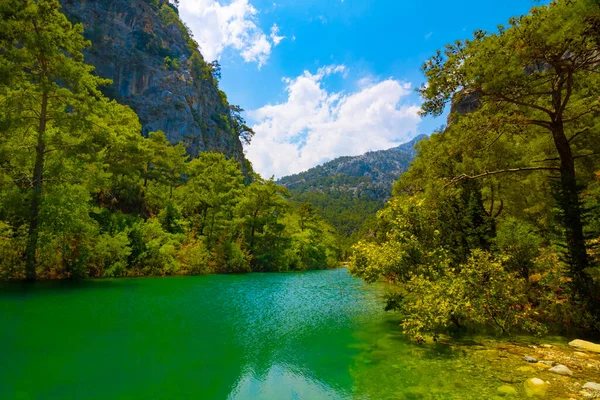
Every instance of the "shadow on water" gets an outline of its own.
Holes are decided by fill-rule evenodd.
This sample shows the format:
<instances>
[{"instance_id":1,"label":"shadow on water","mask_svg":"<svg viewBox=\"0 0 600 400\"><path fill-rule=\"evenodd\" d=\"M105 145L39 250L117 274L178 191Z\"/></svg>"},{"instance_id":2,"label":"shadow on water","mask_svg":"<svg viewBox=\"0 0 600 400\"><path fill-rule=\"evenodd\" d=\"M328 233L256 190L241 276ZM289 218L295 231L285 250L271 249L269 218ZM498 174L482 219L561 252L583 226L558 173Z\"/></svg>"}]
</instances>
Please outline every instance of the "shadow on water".
<instances>
[{"instance_id":1,"label":"shadow on water","mask_svg":"<svg viewBox=\"0 0 600 400\"><path fill-rule=\"evenodd\" d=\"M127 279L65 280L38 281L34 282L18 281L6 281L0 282L0 299L13 300L25 297L32 296L43 296L55 294L73 294L79 291L120 289L124 290L136 288L140 285L139 279L135 278Z\"/></svg>"}]
</instances>

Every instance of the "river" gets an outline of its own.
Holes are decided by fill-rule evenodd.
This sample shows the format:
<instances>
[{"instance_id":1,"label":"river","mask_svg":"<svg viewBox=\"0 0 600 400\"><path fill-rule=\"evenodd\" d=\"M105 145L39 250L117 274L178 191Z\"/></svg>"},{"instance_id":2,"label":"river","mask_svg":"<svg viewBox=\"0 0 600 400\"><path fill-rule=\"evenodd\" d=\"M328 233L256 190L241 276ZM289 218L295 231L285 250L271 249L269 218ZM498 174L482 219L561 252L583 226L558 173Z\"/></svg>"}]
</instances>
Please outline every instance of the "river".
<instances>
[{"instance_id":1,"label":"river","mask_svg":"<svg viewBox=\"0 0 600 400\"><path fill-rule=\"evenodd\" d=\"M297 273L101 280L77 282L41 282L33 285L3 284L0 293L0 399L289 399L478 398L485 393L495 393L498 382L489 370L487 361L478 366L463 354L442 346L417 346L406 341L398 330L395 316L383 312L377 290L348 275L345 269Z\"/></svg>"}]
</instances>

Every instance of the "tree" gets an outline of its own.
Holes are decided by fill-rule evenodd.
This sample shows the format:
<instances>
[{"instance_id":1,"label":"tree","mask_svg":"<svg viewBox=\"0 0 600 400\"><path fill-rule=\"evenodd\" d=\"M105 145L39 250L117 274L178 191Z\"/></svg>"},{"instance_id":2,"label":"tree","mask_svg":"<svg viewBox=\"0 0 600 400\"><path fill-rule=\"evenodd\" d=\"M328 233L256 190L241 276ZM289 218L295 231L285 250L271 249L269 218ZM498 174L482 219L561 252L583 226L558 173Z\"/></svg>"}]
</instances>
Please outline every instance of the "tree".
<instances>
[{"instance_id":1,"label":"tree","mask_svg":"<svg viewBox=\"0 0 600 400\"><path fill-rule=\"evenodd\" d=\"M53 150L52 145L60 146L63 134L81 133L81 123L94 113L96 105L105 101L97 87L110 83L93 75L93 67L83 63L82 49L90 44L82 36L83 28L81 24L72 25L60 11L58 0L8 0L0 5L0 60L3 76L2 96L4 112L3 134L19 129L27 137L34 135L33 141L25 140L24 145L32 144L31 148L36 156L31 174L28 239L25 255L27 279L36 279L36 260L40 223L40 211L45 183L45 163L48 152Z\"/></svg>"},{"instance_id":2,"label":"tree","mask_svg":"<svg viewBox=\"0 0 600 400\"><path fill-rule=\"evenodd\" d=\"M177 193L177 197L186 217L191 221L195 231L206 238L206 245L209 250L213 247L220 234L233 219L233 211L235 204L239 201L243 191L243 177L235 160L227 160L223 154L215 153L201 153L198 157L190 162L187 166L187 182Z\"/></svg>"},{"instance_id":3,"label":"tree","mask_svg":"<svg viewBox=\"0 0 600 400\"><path fill-rule=\"evenodd\" d=\"M285 199L289 197L289 192L284 187L276 185L273 180L261 180L254 182L247 187L243 196L237 205L236 210L241 230L246 246L253 256L253 266L259 270L273 270L278 268L275 262L279 261L285 249L283 233L285 227L281 221L290 206Z\"/></svg>"},{"instance_id":4,"label":"tree","mask_svg":"<svg viewBox=\"0 0 600 400\"><path fill-rule=\"evenodd\" d=\"M419 90L424 99L422 115L440 115L451 98L468 96L477 100L479 106L477 110L462 117L463 125L472 127L464 136L482 134L474 125L486 127L493 125L498 136L511 135L526 139L525 146L532 148L547 137L553 145L537 152L537 163L517 163L497 170L485 169L455 176L451 183L466 179L476 179L501 174L540 171L557 172L560 177L560 200L574 291L588 301L594 296L586 270L589 264L583 231L582 213L578 191L576 160L597 155L597 145L593 143L600 103L597 93L600 89L600 47L597 37L597 28L600 22L600 8L594 0L556 0L545 6L533 8L530 15L511 19L509 29L500 28L496 35L477 30L472 40L459 41L446 47L444 54L439 52L422 67L429 81Z\"/></svg>"},{"instance_id":5,"label":"tree","mask_svg":"<svg viewBox=\"0 0 600 400\"><path fill-rule=\"evenodd\" d=\"M316 221L317 217L316 211L314 209L311 203L305 202L301 203L296 211L297 217L298 215L301 231L303 231Z\"/></svg>"},{"instance_id":6,"label":"tree","mask_svg":"<svg viewBox=\"0 0 600 400\"><path fill-rule=\"evenodd\" d=\"M230 112L232 119L232 127L237 135L239 136L243 143L249 145L255 133L248 125L247 127L246 121L241 114L244 110L239 106L233 105L229 105Z\"/></svg>"}]
</instances>

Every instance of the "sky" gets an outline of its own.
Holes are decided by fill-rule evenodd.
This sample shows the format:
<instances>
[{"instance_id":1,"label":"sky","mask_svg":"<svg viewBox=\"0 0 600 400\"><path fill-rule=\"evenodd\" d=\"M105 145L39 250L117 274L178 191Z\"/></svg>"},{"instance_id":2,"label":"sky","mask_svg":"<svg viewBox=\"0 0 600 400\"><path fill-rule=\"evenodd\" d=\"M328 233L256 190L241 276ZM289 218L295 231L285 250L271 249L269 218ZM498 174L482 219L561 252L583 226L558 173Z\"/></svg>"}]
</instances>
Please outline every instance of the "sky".
<instances>
[{"instance_id":1,"label":"sky","mask_svg":"<svg viewBox=\"0 0 600 400\"><path fill-rule=\"evenodd\" d=\"M408 141L420 134L429 134L446 123L446 116L421 118L418 114L422 100L416 90L425 81L420 66L446 44L471 37L475 29L494 31L499 24L507 24L509 17L524 14L537 3L533 0L484 1L480 0L428 0L179 0L181 19L190 27L206 61L219 60L222 68L220 87L227 95L230 103L239 105L246 110L244 115L256 134L245 152L257 172L266 177L280 177L300 172L340 156L360 155L368 151L387 149Z\"/></svg>"}]
</instances>

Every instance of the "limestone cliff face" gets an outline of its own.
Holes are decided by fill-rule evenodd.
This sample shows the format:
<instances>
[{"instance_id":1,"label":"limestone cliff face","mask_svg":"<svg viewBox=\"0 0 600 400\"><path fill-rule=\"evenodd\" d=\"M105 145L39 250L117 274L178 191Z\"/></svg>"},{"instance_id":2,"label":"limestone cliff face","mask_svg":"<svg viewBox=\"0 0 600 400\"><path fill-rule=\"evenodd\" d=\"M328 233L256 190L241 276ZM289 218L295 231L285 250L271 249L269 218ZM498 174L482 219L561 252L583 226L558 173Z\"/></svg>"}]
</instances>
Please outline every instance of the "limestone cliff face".
<instances>
[{"instance_id":1,"label":"limestone cliff face","mask_svg":"<svg viewBox=\"0 0 600 400\"><path fill-rule=\"evenodd\" d=\"M80 22L84 24L86 38L92 41L92 46L85 51L85 60L96 67L96 75L114 80L113 84L104 90L108 96L133 108L139 116L145 134L152 131L162 130L173 143L183 141L192 157L202 151L214 151L244 161L242 145L236 132L231 128L232 120L226 98L218 88L211 74L198 75L190 72L192 65L191 60L194 49L173 7L165 0L62 0L63 11L74 22ZM198 52L201 64L206 65ZM174 64L164 60L176 60Z\"/></svg>"}]
</instances>

